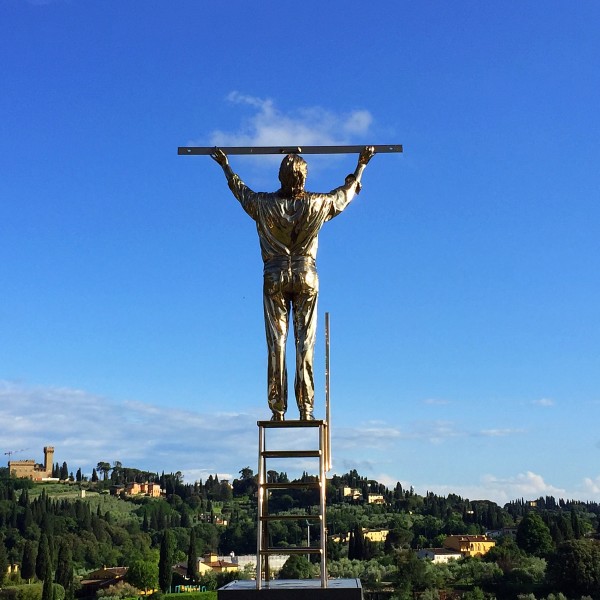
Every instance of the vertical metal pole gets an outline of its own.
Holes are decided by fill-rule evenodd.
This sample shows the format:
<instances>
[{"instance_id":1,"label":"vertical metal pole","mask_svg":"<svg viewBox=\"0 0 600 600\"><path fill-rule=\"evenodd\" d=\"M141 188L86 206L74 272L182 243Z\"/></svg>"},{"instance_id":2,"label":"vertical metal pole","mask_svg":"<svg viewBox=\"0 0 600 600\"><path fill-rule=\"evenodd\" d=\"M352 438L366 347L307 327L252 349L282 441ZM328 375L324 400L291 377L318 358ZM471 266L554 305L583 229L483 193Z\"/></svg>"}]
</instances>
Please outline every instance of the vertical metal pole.
<instances>
[{"instance_id":1,"label":"vertical metal pole","mask_svg":"<svg viewBox=\"0 0 600 600\"><path fill-rule=\"evenodd\" d=\"M326 535L327 531L326 526L326 478L324 445L326 441L326 434L324 425L320 425L319 430L320 446L322 451L319 463L320 471L319 475L320 489L320 513L321 519L320 523L321 549L321 588L327 588L327 578Z\"/></svg>"},{"instance_id":2,"label":"vertical metal pole","mask_svg":"<svg viewBox=\"0 0 600 600\"><path fill-rule=\"evenodd\" d=\"M258 464L258 494L257 517L257 545L256 568L256 589L260 591L262 580L262 561L261 554L263 542L263 522L261 518L263 515L264 485L264 464L263 460L264 442L265 433L263 428L259 423L259 441Z\"/></svg>"},{"instance_id":3,"label":"vertical metal pole","mask_svg":"<svg viewBox=\"0 0 600 600\"><path fill-rule=\"evenodd\" d=\"M326 421L327 425L326 442L326 465L325 470L328 472L331 468L332 459L331 454L331 416L330 393L330 319L329 312L325 312L325 367L326 399Z\"/></svg>"}]
</instances>

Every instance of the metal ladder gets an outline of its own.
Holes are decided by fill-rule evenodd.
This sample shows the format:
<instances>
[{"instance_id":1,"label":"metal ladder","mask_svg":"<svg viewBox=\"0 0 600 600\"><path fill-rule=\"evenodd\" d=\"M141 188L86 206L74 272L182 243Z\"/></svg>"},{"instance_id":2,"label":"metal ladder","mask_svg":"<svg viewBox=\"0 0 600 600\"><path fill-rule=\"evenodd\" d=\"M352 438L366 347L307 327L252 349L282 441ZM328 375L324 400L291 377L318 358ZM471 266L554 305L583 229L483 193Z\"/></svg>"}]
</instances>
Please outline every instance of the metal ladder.
<instances>
[{"instance_id":1,"label":"metal ladder","mask_svg":"<svg viewBox=\"0 0 600 600\"><path fill-rule=\"evenodd\" d=\"M319 554L321 559L320 570L321 587L327 588L326 548L326 473L329 469L329 461L327 421L322 420L302 421L258 421L259 435L258 507L256 589L262 589L264 572L264 582L270 581L269 556L277 554ZM268 523L278 520L308 520L318 521L320 528L320 547L268 547ZM269 491L276 489L319 489L319 515L300 514L296 515L270 515L268 508ZM319 473L316 481L301 483L270 483L266 482L267 460L275 458L319 458ZM319 448L310 450L266 450L266 429L296 429L298 428L318 428Z\"/></svg>"}]
</instances>

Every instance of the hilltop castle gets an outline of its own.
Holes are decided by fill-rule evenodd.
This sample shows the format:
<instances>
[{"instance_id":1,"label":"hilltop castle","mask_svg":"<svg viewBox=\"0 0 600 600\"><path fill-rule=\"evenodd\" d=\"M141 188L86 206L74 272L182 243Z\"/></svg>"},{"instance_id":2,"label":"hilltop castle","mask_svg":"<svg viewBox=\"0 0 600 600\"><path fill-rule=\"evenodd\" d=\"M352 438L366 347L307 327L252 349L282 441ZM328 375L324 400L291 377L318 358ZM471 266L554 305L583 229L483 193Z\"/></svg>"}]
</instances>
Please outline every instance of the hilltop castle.
<instances>
[{"instance_id":1,"label":"hilltop castle","mask_svg":"<svg viewBox=\"0 0 600 600\"><path fill-rule=\"evenodd\" d=\"M13 476L19 478L28 478L34 481L42 481L43 479L52 477L54 452L54 447L48 446L44 448L44 464L36 464L34 460L10 461L8 463L9 473Z\"/></svg>"}]
</instances>

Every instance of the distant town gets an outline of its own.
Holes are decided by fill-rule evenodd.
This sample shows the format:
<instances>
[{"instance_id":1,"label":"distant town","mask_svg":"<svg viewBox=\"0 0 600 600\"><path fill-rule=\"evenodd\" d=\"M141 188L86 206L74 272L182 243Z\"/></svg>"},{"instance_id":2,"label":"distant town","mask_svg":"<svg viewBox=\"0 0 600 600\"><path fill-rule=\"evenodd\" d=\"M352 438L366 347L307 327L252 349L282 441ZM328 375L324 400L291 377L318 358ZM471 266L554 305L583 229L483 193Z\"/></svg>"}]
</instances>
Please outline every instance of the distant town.
<instances>
[{"instance_id":1,"label":"distant town","mask_svg":"<svg viewBox=\"0 0 600 600\"><path fill-rule=\"evenodd\" d=\"M257 478L250 466L243 467L232 481L220 480L217 475L187 484L180 473L158 474L100 460L89 476L70 472L66 463L55 462L55 447L43 447L43 460L14 460L10 450L7 468L0 468L0 599L18 600L22 597L42 599L132 597L150 593L207 594L231 580L256 578L256 544ZM514 598L523 593L539 599L561 592L569 598L598 597L600 586L600 505L552 498L519 499L501 506L487 500L471 500L457 496L419 495L399 483L392 489L352 471L327 478L327 568L329 577L360 578L366 598L376 599L429 594L428 599L457 595L466 598ZM313 487L300 485L316 478L305 472L292 489L270 492L269 511L282 517L291 514L316 515L318 498ZM320 543L320 529L303 520L281 519L269 525L270 546L305 547ZM318 556L282 553L271 557L270 567L277 577L296 579L319 577ZM268 479L274 483L289 481L286 472L268 471Z\"/></svg>"}]
</instances>

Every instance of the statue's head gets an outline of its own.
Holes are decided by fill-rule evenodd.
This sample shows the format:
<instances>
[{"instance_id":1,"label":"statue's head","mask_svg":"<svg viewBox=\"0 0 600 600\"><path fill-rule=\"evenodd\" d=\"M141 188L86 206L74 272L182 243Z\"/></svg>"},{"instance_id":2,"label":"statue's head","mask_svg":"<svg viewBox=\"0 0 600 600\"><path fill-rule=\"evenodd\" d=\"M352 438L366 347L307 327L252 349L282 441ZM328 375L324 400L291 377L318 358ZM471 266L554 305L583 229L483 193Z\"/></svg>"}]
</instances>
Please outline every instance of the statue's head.
<instances>
[{"instance_id":1,"label":"statue's head","mask_svg":"<svg viewBox=\"0 0 600 600\"><path fill-rule=\"evenodd\" d=\"M281 183L281 191L286 195L295 196L301 194L304 190L307 173L307 164L305 160L296 154L289 154L282 161L279 172L279 179Z\"/></svg>"}]
</instances>

